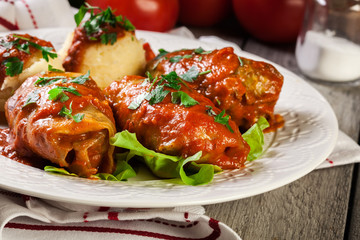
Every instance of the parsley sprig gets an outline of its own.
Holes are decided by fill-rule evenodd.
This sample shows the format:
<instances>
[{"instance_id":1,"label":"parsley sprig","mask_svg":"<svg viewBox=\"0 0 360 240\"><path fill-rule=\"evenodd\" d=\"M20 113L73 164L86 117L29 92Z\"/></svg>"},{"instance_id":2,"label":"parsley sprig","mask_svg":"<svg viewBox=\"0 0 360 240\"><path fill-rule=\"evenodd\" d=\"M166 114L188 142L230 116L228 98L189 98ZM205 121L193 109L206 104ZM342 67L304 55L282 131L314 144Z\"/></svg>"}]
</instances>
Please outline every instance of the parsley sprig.
<instances>
[{"instance_id":1,"label":"parsley sprig","mask_svg":"<svg viewBox=\"0 0 360 240\"><path fill-rule=\"evenodd\" d=\"M49 100L56 101L58 100L63 103L69 99L69 96L66 95L65 92L68 92L73 94L77 96L81 96L81 95L74 87L70 86L68 87L57 86L48 91L49 96Z\"/></svg>"},{"instance_id":2,"label":"parsley sprig","mask_svg":"<svg viewBox=\"0 0 360 240\"><path fill-rule=\"evenodd\" d=\"M17 57L12 57L5 59L2 63L5 67L5 71L7 76L11 76L11 77L21 74L23 70L23 61L22 61Z\"/></svg>"},{"instance_id":3,"label":"parsley sprig","mask_svg":"<svg viewBox=\"0 0 360 240\"><path fill-rule=\"evenodd\" d=\"M162 102L164 99L170 92L170 91L163 88L166 87L174 89L176 91L171 92L171 99L172 103L182 105L186 107L190 107L195 105L199 103L185 92L181 91L180 90L183 85L187 87L186 83L183 80L174 70L168 74L164 75L163 74L161 79L153 78L149 73L147 79L144 81L150 81L151 83L149 90L137 96L130 104L128 108L134 110L138 108L144 100L148 100L150 105Z\"/></svg>"},{"instance_id":4,"label":"parsley sprig","mask_svg":"<svg viewBox=\"0 0 360 240\"><path fill-rule=\"evenodd\" d=\"M223 110L218 114L216 114L212 107L213 106L205 106L207 107L207 111L208 115L209 115L214 117L214 121L221 124L225 125L230 132L233 133L235 133L229 124L229 120L230 116L229 115L225 116L225 110Z\"/></svg>"},{"instance_id":5,"label":"parsley sprig","mask_svg":"<svg viewBox=\"0 0 360 240\"><path fill-rule=\"evenodd\" d=\"M118 16L114 15L113 11L109 6L105 11L97 7L93 7L86 3L86 5L82 5L79 9L78 13L73 16L78 27L84 18L86 13L89 12L90 16L88 20L83 23L84 29L90 40L100 40L92 35L97 33L101 33L100 38L101 43L105 44L105 45L110 43L112 45L116 42L117 38L117 34L113 32L109 33L105 25L109 25L114 28L119 26L123 28L128 31L134 31L135 29L134 25L130 22L127 18L120 15ZM99 13L95 14L93 10L102 10Z\"/></svg>"},{"instance_id":6,"label":"parsley sprig","mask_svg":"<svg viewBox=\"0 0 360 240\"><path fill-rule=\"evenodd\" d=\"M59 114L60 116L65 117L69 119L73 119L74 121L78 123L81 122L84 117L84 114L80 114L80 113L73 115L72 114L72 101L69 106L69 108L66 108L65 104L60 111Z\"/></svg>"}]
</instances>

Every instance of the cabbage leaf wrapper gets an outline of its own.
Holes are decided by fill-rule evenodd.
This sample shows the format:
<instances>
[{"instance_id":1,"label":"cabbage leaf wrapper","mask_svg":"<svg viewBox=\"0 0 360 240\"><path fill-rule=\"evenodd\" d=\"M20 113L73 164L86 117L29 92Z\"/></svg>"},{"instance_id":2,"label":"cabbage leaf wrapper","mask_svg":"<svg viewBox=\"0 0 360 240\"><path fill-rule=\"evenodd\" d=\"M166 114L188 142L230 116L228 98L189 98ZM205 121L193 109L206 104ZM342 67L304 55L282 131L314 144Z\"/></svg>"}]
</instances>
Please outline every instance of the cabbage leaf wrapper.
<instances>
[{"instance_id":1,"label":"cabbage leaf wrapper","mask_svg":"<svg viewBox=\"0 0 360 240\"><path fill-rule=\"evenodd\" d=\"M109 144L110 137L114 136L116 129L112 111L104 95L88 74L82 75L75 73L60 73L50 72L29 77L7 102L5 108L10 131L10 140L20 155L40 160L45 159L49 160L56 165L82 177L88 177L98 172L111 173L116 169L113 157L114 147Z\"/></svg>"}]
</instances>

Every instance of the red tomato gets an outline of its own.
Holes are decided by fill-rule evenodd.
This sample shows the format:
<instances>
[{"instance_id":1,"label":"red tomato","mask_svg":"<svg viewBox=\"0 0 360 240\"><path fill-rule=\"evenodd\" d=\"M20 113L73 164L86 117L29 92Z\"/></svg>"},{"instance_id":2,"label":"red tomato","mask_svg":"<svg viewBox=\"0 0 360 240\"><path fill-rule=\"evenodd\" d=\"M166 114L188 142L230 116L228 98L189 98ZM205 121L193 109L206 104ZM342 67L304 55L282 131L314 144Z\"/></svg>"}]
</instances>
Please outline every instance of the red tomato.
<instances>
[{"instance_id":1,"label":"red tomato","mask_svg":"<svg viewBox=\"0 0 360 240\"><path fill-rule=\"evenodd\" d=\"M180 0L180 9L179 20L182 24L187 25L196 26L200 27L211 26L221 21L226 15L229 11L231 6L231 0Z\"/></svg>"},{"instance_id":2,"label":"red tomato","mask_svg":"<svg viewBox=\"0 0 360 240\"><path fill-rule=\"evenodd\" d=\"M296 40L299 30L300 30L303 18L306 0L233 0L233 6L236 16L240 23L250 34L259 39L264 41L277 43L292 42Z\"/></svg>"},{"instance_id":3,"label":"red tomato","mask_svg":"<svg viewBox=\"0 0 360 240\"><path fill-rule=\"evenodd\" d=\"M179 0L86 0L89 4L93 6L97 6L103 9L107 8L109 6L115 10L115 14L119 15L123 15L127 17L137 29L155 31L163 32L172 29L175 25L178 17L179 11Z\"/></svg>"}]
</instances>

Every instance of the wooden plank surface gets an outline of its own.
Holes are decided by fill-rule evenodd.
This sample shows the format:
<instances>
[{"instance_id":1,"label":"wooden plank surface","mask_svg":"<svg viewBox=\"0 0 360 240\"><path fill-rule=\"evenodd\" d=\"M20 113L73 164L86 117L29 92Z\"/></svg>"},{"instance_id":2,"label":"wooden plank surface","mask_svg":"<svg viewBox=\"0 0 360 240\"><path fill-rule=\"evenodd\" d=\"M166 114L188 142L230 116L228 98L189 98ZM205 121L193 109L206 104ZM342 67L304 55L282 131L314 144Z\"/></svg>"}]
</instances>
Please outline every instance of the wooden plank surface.
<instances>
[{"instance_id":1,"label":"wooden plank surface","mask_svg":"<svg viewBox=\"0 0 360 240\"><path fill-rule=\"evenodd\" d=\"M249 239L341 239L345 237L351 239L359 239L360 234L360 223L359 204L352 204L360 201L360 183L352 182L353 176L357 176L359 169L354 175L354 164L344 166L314 171L300 179L292 183L273 191L256 196L231 202L206 206L206 210L208 215L225 223L235 230L244 240ZM360 118L360 93L359 86L336 85L314 82L307 79L308 83L318 90L329 102L333 108L339 122L339 128L355 140L359 138ZM199 31L192 29L196 36L213 34L236 43L245 50L265 58L285 67L297 74L301 74L297 66L294 54L295 44L277 46L265 44L252 40L245 39L234 31L213 29ZM353 186L353 192L350 191Z\"/></svg>"}]
</instances>

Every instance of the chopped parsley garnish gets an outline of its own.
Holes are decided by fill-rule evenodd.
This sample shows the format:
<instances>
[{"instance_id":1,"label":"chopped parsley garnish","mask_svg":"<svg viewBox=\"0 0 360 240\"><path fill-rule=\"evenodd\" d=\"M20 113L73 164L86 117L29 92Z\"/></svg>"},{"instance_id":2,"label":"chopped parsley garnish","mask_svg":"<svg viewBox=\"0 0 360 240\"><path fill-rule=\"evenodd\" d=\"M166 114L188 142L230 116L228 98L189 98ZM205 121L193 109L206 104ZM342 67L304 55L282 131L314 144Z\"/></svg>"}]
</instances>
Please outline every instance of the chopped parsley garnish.
<instances>
[{"instance_id":1,"label":"chopped parsley garnish","mask_svg":"<svg viewBox=\"0 0 360 240\"><path fill-rule=\"evenodd\" d=\"M101 43L105 44L109 44L113 45L117 40L117 33L109 33L106 27L107 24L114 28L117 27L121 27L128 31L133 31L136 29L127 18L120 15L118 16L114 15L112 10L109 6L105 11L97 7L93 7L86 3L86 6L82 5L79 9L78 13L73 16L78 27L84 18L86 13L90 11L90 18L84 22L83 27L90 40L100 40L92 35L100 32L101 33L100 37ZM98 9L102 11L94 15L94 9Z\"/></svg>"},{"instance_id":2,"label":"chopped parsley garnish","mask_svg":"<svg viewBox=\"0 0 360 240\"><path fill-rule=\"evenodd\" d=\"M172 103L182 105L186 107L194 106L199 103L191 97L186 93L182 91L178 91L181 89L181 84L187 87L186 83L177 75L175 71L173 71L168 74L164 75L163 74L161 79L158 82L156 77L154 80L151 75L148 73L149 78L145 79L145 81L152 81L148 92L138 95L130 104L127 108L134 110L138 108L144 100L148 100L150 105L162 102L164 99L170 92L169 90L165 90L164 87L168 87L177 90L171 93L171 99Z\"/></svg>"},{"instance_id":3,"label":"chopped parsley garnish","mask_svg":"<svg viewBox=\"0 0 360 240\"><path fill-rule=\"evenodd\" d=\"M225 110L222 110L221 113L217 114L215 112L212 107L213 106L205 106L209 109L206 110L208 114L209 115L214 117L214 121L221 124L225 125L230 132L233 133L235 133L229 124L229 115L225 116Z\"/></svg>"},{"instance_id":4,"label":"chopped parsley garnish","mask_svg":"<svg viewBox=\"0 0 360 240\"><path fill-rule=\"evenodd\" d=\"M53 88L48 92L49 96L49 100L57 101L58 99L60 102L64 102L68 100L70 98L64 93L67 92L71 93L77 96L81 96L81 95L74 87L70 86L71 87L67 87L55 86L57 87Z\"/></svg>"},{"instance_id":5,"label":"chopped parsley garnish","mask_svg":"<svg viewBox=\"0 0 360 240\"><path fill-rule=\"evenodd\" d=\"M158 49L159 53L155 58L155 59L159 59L163 57L164 56L169 53L169 52L163 49L159 49L159 51Z\"/></svg>"},{"instance_id":6,"label":"chopped parsley garnish","mask_svg":"<svg viewBox=\"0 0 360 240\"><path fill-rule=\"evenodd\" d=\"M195 55L196 54L208 54L212 52L213 51L206 51L201 47L200 47L194 50Z\"/></svg>"},{"instance_id":7,"label":"chopped parsley garnish","mask_svg":"<svg viewBox=\"0 0 360 240\"><path fill-rule=\"evenodd\" d=\"M79 114L72 115L72 101L69 106L69 109L64 105L61 110L60 109L59 115L63 117L67 117L68 119L72 119L76 122L78 123L81 122L84 117L84 114L77 113Z\"/></svg>"},{"instance_id":8,"label":"chopped parsley garnish","mask_svg":"<svg viewBox=\"0 0 360 240\"><path fill-rule=\"evenodd\" d=\"M55 52L53 47L50 47L42 46L34 42L33 42L28 38L17 35L13 35L13 37L17 38L14 42L18 41L17 42L14 46L18 49L25 52L29 54L29 45L30 45L39 50L42 52L42 56L47 62L49 61L49 57L54 59L55 58L57 57L57 53ZM20 45L19 44L19 39L25 40L26 42Z\"/></svg>"},{"instance_id":9,"label":"chopped parsley garnish","mask_svg":"<svg viewBox=\"0 0 360 240\"><path fill-rule=\"evenodd\" d=\"M141 104L148 94L149 93L145 92L139 95L132 101L128 107L130 109L134 110L138 108Z\"/></svg>"},{"instance_id":10,"label":"chopped parsley garnish","mask_svg":"<svg viewBox=\"0 0 360 240\"><path fill-rule=\"evenodd\" d=\"M22 72L23 68L23 63L19 58L15 57L11 57L6 59L1 63L5 66L6 75L13 77L13 76L18 75Z\"/></svg>"},{"instance_id":11,"label":"chopped parsley garnish","mask_svg":"<svg viewBox=\"0 0 360 240\"><path fill-rule=\"evenodd\" d=\"M200 72L199 75L202 75L213 72L210 70L206 70L208 71Z\"/></svg>"},{"instance_id":12,"label":"chopped parsley garnish","mask_svg":"<svg viewBox=\"0 0 360 240\"><path fill-rule=\"evenodd\" d=\"M106 45L109 43L112 45L117 41L117 33L105 33L100 36L101 42L102 43Z\"/></svg>"},{"instance_id":13,"label":"chopped parsley garnish","mask_svg":"<svg viewBox=\"0 0 360 240\"><path fill-rule=\"evenodd\" d=\"M164 85L158 85L149 93L151 94L147 95L145 99L148 100L150 105L156 104L162 102L167 95L170 91L166 90L164 90Z\"/></svg>"},{"instance_id":14,"label":"chopped parsley garnish","mask_svg":"<svg viewBox=\"0 0 360 240\"><path fill-rule=\"evenodd\" d=\"M228 128L229 131L233 133L234 132L230 125L229 124L229 117L230 117L229 115L225 116L224 117L225 113L225 110L222 110L222 112L215 116L214 121L224 125Z\"/></svg>"},{"instance_id":15,"label":"chopped parsley garnish","mask_svg":"<svg viewBox=\"0 0 360 240\"><path fill-rule=\"evenodd\" d=\"M22 107L23 108L31 104L36 103L39 98L39 95L40 91L41 90L37 89L28 94L27 99Z\"/></svg>"},{"instance_id":16,"label":"chopped parsley garnish","mask_svg":"<svg viewBox=\"0 0 360 240\"><path fill-rule=\"evenodd\" d=\"M66 82L67 78L68 77L62 76L56 76L52 77L39 77L37 81L33 84L36 86L41 86L39 87L46 86L47 86L60 80L63 80L61 81Z\"/></svg>"},{"instance_id":17,"label":"chopped parsley garnish","mask_svg":"<svg viewBox=\"0 0 360 240\"><path fill-rule=\"evenodd\" d=\"M195 105L200 103L196 101L196 100L191 97L186 93L182 91L177 91L179 92L172 92L171 95L171 99L172 103L176 104L180 102L180 106L183 105L186 107L194 106Z\"/></svg>"},{"instance_id":18,"label":"chopped parsley garnish","mask_svg":"<svg viewBox=\"0 0 360 240\"><path fill-rule=\"evenodd\" d=\"M172 57L168 60L172 63L176 63L180 61L180 60L186 58L184 59L190 58L193 56L191 55L182 55L184 56L180 55L178 55L173 57Z\"/></svg>"},{"instance_id":19,"label":"chopped parsley garnish","mask_svg":"<svg viewBox=\"0 0 360 240\"><path fill-rule=\"evenodd\" d=\"M60 69L55 68L51 65L49 63L48 67L48 71L62 73L64 73L64 71Z\"/></svg>"},{"instance_id":20,"label":"chopped parsley garnish","mask_svg":"<svg viewBox=\"0 0 360 240\"><path fill-rule=\"evenodd\" d=\"M194 66L192 67L185 73L180 76L182 79L188 82L194 82L199 75L203 75L211 72L211 70L208 70L203 72L199 72L198 68Z\"/></svg>"},{"instance_id":21,"label":"chopped parsley garnish","mask_svg":"<svg viewBox=\"0 0 360 240\"><path fill-rule=\"evenodd\" d=\"M10 57L11 55L9 51L14 47L20 51L30 54L30 51L29 46L32 46L42 52L42 56L47 62L49 61L49 57L52 58L56 58L57 54L52 47L44 47L34 42L31 42L29 38L24 37L16 35L13 35L14 38L17 38L13 41L7 42L4 40L0 40L0 45L4 47L8 52L4 52L3 57L9 57L0 63L5 66L5 72L7 76L11 76L12 77L18 75L23 72L23 68L24 62L22 61L17 57ZM20 43L20 39L25 41L27 41L21 44Z\"/></svg>"},{"instance_id":22,"label":"chopped parsley garnish","mask_svg":"<svg viewBox=\"0 0 360 240\"><path fill-rule=\"evenodd\" d=\"M72 79L69 81L67 81L71 83L84 84L87 80L91 79L89 78L90 74L90 71L88 71L85 75L81 75L77 77Z\"/></svg>"},{"instance_id":23,"label":"chopped parsley garnish","mask_svg":"<svg viewBox=\"0 0 360 240\"><path fill-rule=\"evenodd\" d=\"M165 75L161 75L163 76L161 77L167 81L167 83L165 83L165 86L172 88L176 90L180 90L181 86L180 83L182 83L179 78L179 77L175 71L173 71Z\"/></svg>"},{"instance_id":24,"label":"chopped parsley garnish","mask_svg":"<svg viewBox=\"0 0 360 240\"><path fill-rule=\"evenodd\" d=\"M28 43L33 46L37 49L41 51L42 53L43 58L48 62L49 61L49 57L53 59L57 57L57 53L52 51L54 51L55 50L51 47L47 47L41 46L35 43L31 42Z\"/></svg>"},{"instance_id":25,"label":"chopped parsley garnish","mask_svg":"<svg viewBox=\"0 0 360 240\"><path fill-rule=\"evenodd\" d=\"M241 67L245 65L244 64L240 56L238 56L238 59Z\"/></svg>"}]
</instances>

